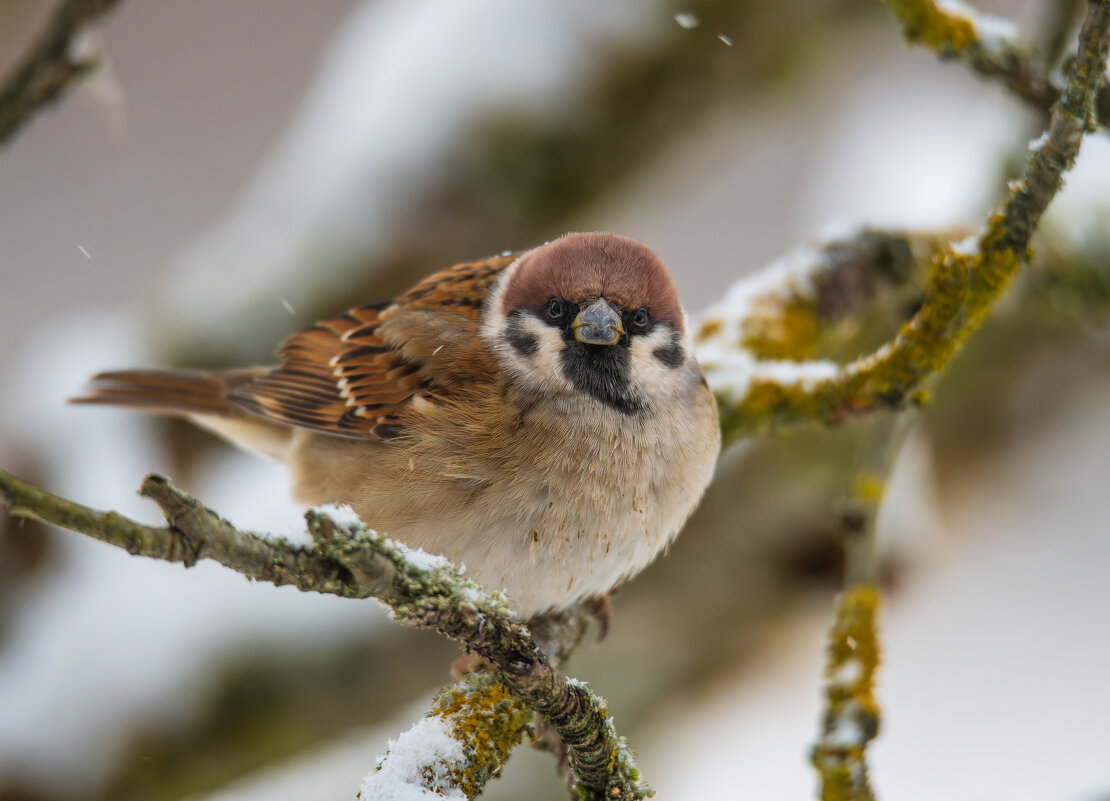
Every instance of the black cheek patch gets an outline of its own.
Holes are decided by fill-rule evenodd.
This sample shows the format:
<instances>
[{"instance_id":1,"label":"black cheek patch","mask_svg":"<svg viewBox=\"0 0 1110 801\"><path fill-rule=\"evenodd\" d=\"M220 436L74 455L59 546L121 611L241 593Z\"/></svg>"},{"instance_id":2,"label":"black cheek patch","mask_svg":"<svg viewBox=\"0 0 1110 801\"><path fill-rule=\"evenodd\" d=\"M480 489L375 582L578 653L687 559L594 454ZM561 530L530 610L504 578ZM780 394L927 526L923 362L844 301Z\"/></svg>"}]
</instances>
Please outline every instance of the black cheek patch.
<instances>
[{"instance_id":1,"label":"black cheek patch","mask_svg":"<svg viewBox=\"0 0 1110 801\"><path fill-rule=\"evenodd\" d=\"M673 369L680 367L685 362L685 353L679 336L677 332L673 332L670 341L668 345L656 348L652 351L652 355L659 361L667 367Z\"/></svg>"},{"instance_id":2,"label":"black cheek patch","mask_svg":"<svg viewBox=\"0 0 1110 801\"><path fill-rule=\"evenodd\" d=\"M530 358L536 353L539 344L536 336L524 330L523 323L519 317L513 317L509 322L505 333L506 341L519 353L526 358Z\"/></svg>"}]
</instances>

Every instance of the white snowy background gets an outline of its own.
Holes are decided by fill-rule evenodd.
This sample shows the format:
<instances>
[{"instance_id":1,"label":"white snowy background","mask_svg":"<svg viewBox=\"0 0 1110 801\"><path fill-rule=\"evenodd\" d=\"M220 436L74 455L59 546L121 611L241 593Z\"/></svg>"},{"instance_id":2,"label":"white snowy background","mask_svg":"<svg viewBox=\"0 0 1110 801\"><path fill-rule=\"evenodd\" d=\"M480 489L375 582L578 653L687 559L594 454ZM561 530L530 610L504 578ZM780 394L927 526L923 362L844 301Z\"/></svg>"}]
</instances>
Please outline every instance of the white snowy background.
<instances>
[{"instance_id":1,"label":"white snowy background","mask_svg":"<svg viewBox=\"0 0 1110 801\"><path fill-rule=\"evenodd\" d=\"M677 24L664 2L409 0L289 2L126 2L99 34L112 71L37 120L0 157L0 467L33 451L50 490L154 522L153 508L133 495L143 475L172 468L151 421L135 414L64 406L89 374L103 368L148 364L158 358L150 331L189 332L235 351L236 316L248 311L280 339L300 298L317 284L351 280L349 252L371 254L391 246L391 226L412 208L457 140L490 110L513 107L535 115L573 113L575 92L600 48L643 45ZM1029 386L998 405L1018 434L940 506L932 492L927 445L913 440L902 454L879 531L909 566L882 614L884 661L878 688L886 719L871 758L879 799L1054 799L1090 801L1110 795L1110 581L1110 373L1066 384L1048 412L1022 398L1043 397L1044 372L1030 371ZM903 44L891 21L875 15L844 36L815 44L805 88L721 109L576 220L578 228L614 230L646 240L672 266L688 309L707 306L735 277L832 228L858 222L907 226L977 225L997 187L1000 151L1032 136L1028 113L998 90ZM208 687L206 670L249 641L312 649L391 624L369 605L255 585L208 563L191 570L136 559L78 536L60 536L61 558L13 601L0 646L0 788L13 778L47 797L94 798L135 719L183 720ZM817 731L820 669L829 598L814 593L762 640L760 650L677 699L662 699L631 735L643 772L663 798L805 798L814 792L805 754ZM435 686L393 718L238 781L211 799L351 799L377 753L420 716ZM280 468L228 449L211 457L191 490L239 524L298 537L300 512L287 497ZM1074 180L1055 210L1063 227L1097 229L1091 198L1110 200L1110 148L1104 135L1088 140ZM548 757L522 749L490 797L517 797L544 781L534 797L560 797ZM10 0L0 27L0 64L6 65L44 18L35 0ZM1015 1L1000 7L1028 25L1041 6ZM304 253L318 251L329 248L305 275Z\"/></svg>"}]
</instances>

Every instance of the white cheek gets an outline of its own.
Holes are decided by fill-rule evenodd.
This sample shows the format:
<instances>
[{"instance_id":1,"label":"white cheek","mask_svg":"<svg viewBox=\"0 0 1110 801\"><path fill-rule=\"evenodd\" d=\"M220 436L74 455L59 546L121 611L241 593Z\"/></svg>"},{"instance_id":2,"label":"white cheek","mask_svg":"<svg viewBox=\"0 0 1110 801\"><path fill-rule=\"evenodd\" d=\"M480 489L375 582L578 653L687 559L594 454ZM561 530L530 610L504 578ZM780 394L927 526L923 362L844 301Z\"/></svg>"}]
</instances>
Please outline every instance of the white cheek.
<instances>
[{"instance_id":1,"label":"white cheek","mask_svg":"<svg viewBox=\"0 0 1110 801\"><path fill-rule=\"evenodd\" d=\"M518 269L523 257L528 254L524 254L506 268L497 278L492 286L490 294L484 305L481 335L492 347L500 337L500 333L505 329L506 317L500 310L502 296L509 281Z\"/></svg>"},{"instance_id":2,"label":"white cheek","mask_svg":"<svg viewBox=\"0 0 1110 801\"><path fill-rule=\"evenodd\" d=\"M535 352L526 360L530 365L532 372L540 376L553 376L561 387L568 389L572 386L563 375L561 356L564 346L562 332L541 322L531 315L526 315L524 319L523 330L536 338L539 344Z\"/></svg>"},{"instance_id":3,"label":"white cheek","mask_svg":"<svg viewBox=\"0 0 1110 801\"><path fill-rule=\"evenodd\" d=\"M519 327L521 332L534 338L537 344L532 353L525 355L519 351L499 332L488 338L493 350L507 370L529 385L541 388L545 392L571 391L573 387L563 374L560 355L564 347L562 332L545 324L529 314L519 313ZM507 325L506 317L500 316L503 331Z\"/></svg>"},{"instance_id":4,"label":"white cheek","mask_svg":"<svg viewBox=\"0 0 1110 801\"><path fill-rule=\"evenodd\" d=\"M665 399L681 393L689 393L690 375L689 361L690 346L684 337L680 340L684 353L683 363L673 367L666 364L658 359L653 352L658 349L671 347L673 332L669 327L658 325L650 334L632 337L631 347L631 380L634 388L645 396L660 399Z\"/></svg>"},{"instance_id":5,"label":"white cheek","mask_svg":"<svg viewBox=\"0 0 1110 801\"><path fill-rule=\"evenodd\" d=\"M509 343L505 336L509 321L508 316L501 311L503 293L525 257L526 252L505 270L495 284L485 305L484 318L481 334L504 368L528 384L547 392L571 391L573 386L562 374L560 355L564 345L561 332L545 324L530 314L517 311L521 331L535 338L538 345L532 354L525 356Z\"/></svg>"}]
</instances>

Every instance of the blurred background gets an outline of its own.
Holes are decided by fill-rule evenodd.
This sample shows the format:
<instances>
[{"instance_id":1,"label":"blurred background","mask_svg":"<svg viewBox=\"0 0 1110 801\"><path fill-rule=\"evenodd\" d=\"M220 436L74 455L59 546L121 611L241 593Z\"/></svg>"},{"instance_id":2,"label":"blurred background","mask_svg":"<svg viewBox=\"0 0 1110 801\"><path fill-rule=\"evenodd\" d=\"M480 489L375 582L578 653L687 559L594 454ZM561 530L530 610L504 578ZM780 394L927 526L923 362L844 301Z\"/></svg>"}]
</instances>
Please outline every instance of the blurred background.
<instances>
[{"instance_id":1,"label":"blurred background","mask_svg":"<svg viewBox=\"0 0 1110 801\"><path fill-rule=\"evenodd\" d=\"M92 372L115 367L265 363L283 336L344 307L384 297L453 262L531 246L570 230L613 230L648 242L673 269L687 309L696 314L734 281L793 248L861 223L921 231L978 227L1044 122L1001 90L902 42L898 27L877 1L797 0L776 3L644 0L453 0L235 0L130 0L82 44L102 51L107 66L0 151L0 466L62 495L157 523L157 513L133 494L146 473L160 470L241 526L304 538L280 468L186 427L119 411L65 406ZM878 695L886 716L870 762L879 799L1110 799L1110 581L1110 145L1104 132L1091 137L1038 242L1039 258L941 382L897 457L878 525L887 589ZM0 518L0 799L351 799L377 754L425 711L457 651L435 635L398 629L376 605L256 585L209 563L186 569L139 559L76 535ZM741 442L723 454L714 487L670 553L615 596L612 634L580 649L566 669L603 694L660 798L805 798L815 791L806 754L817 733L824 638L841 575L835 512L881 420ZM549 756L521 747L486 798L565 798ZM53 6L41 0L0 2L0 72L5 75L45 24ZM981 7L1007 16L1036 44L1052 38L1062 4L1000 0Z\"/></svg>"}]
</instances>

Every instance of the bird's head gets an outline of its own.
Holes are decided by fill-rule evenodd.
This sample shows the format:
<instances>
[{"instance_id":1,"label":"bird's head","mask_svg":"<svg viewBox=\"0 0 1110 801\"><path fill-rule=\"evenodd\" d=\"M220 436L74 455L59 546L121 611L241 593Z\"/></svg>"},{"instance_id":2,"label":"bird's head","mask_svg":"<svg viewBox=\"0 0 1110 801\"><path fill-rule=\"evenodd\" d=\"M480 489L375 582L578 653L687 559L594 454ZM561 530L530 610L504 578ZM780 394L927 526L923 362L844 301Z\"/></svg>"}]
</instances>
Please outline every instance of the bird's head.
<instances>
[{"instance_id":1,"label":"bird's head","mask_svg":"<svg viewBox=\"0 0 1110 801\"><path fill-rule=\"evenodd\" d=\"M689 393L701 380L686 333L686 322L673 279L662 261L651 249L636 240L608 233L572 233L524 254L501 276L485 310L483 334L511 377L531 391L558 397L582 395L627 415L649 413L679 393Z\"/></svg>"}]
</instances>

